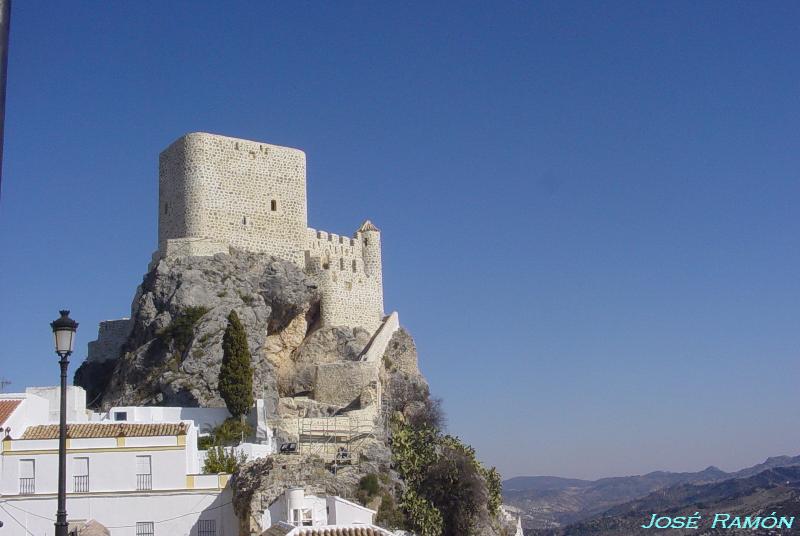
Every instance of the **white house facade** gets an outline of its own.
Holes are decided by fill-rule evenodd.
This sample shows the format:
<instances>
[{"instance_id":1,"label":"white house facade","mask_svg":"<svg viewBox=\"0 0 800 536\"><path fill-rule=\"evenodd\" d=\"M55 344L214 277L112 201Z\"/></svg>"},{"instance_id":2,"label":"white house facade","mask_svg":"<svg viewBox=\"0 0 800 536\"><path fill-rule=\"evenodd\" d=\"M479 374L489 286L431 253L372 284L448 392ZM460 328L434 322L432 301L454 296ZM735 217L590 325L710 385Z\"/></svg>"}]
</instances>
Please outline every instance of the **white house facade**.
<instances>
[{"instance_id":1,"label":"white house facade","mask_svg":"<svg viewBox=\"0 0 800 536\"><path fill-rule=\"evenodd\" d=\"M173 418L175 411L160 415L141 411L140 420L148 418L150 422L126 422L109 420L84 412L84 417L68 424L67 455L67 512L70 523L94 519L109 529L113 536L210 536L238 534L238 524L232 508L227 474L202 474L197 443L198 428L193 421L152 422L159 417ZM0 396L3 436L0 454L0 519L4 522L3 533L12 536L43 536L52 534L56 508L58 464L58 425L50 422L52 416L48 399L29 393Z\"/></svg>"},{"instance_id":2,"label":"white house facade","mask_svg":"<svg viewBox=\"0 0 800 536\"><path fill-rule=\"evenodd\" d=\"M67 483L67 513L70 526L101 525L112 536L238 536L239 522L234 512L228 474L203 474L202 468L206 452L198 450L197 443L200 427L209 430L230 416L225 408L116 407L104 413L94 413L85 409L85 392L72 386L68 392ZM58 482L58 414L59 392L57 388L33 388L24 393L0 394L0 516L3 536L52 536L54 529ZM260 526L271 536L360 535L382 536L393 534L374 525L375 511L339 497L307 494L303 488L289 488L262 512ZM275 451L272 433L263 420L257 404L253 417L260 431L261 443L245 443L235 448L252 459L270 455Z\"/></svg>"}]
</instances>

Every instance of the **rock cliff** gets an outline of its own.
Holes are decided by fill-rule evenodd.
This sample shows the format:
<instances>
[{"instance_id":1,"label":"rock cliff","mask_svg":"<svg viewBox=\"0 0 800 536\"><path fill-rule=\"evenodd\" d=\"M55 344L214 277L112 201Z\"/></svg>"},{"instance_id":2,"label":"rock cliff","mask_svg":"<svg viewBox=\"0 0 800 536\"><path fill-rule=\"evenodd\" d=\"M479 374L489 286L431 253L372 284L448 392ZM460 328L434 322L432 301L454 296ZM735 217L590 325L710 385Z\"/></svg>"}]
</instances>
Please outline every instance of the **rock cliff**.
<instances>
[{"instance_id":1,"label":"rock cliff","mask_svg":"<svg viewBox=\"0 0 800 536\"><path fill-rule=\"evenodd\" d=\"M361 385L351 386L347 394L329 386L353 368L371 335L358 327L318 327L319 294L315 284L293 263L268 255L232 250L230 254L219 254L212 257L180 257L161 260L144 278L136 293L132 306L132 329L119 355L102 362L86 362L76 372L75 383L86 388L94 405L107 408L114 405L131 404L143 405L224 406L217 389L217 379L222 356L221 343L228 313L235 309L247 332L254 373L254 396L273 400L269 407L280 407L279 398L310 395L313 400L340 408L352 403L360 393ZM331 370L331 374L319 374L319 369L324 366Z\"/></svg>"},{"instance_id":2,"label":"rock cliff","mask_svg":"<svg viewBox=\"0 0 800 536\"><path fill-rule=\"evenodd\" d=\"M132 303L130 335L121 344L101 346L119 349L119 355L100 356L81 365L75 376L75 383L86 388L91 405L103 408L120 405L147 405L225 407L218 390L218 378L222 357L222 340L230 311L235 309L246 331L253 370L253 397L263 399L279 441L298 439L298 422L321 417L346 417L369 423L369 432L357 434L358 463L349 463L333 472L329 462L312 454L270 457L246 463L232 479L234 501L244 534L259 534L259 509L290 486L302 485L312 492L335 493L351 499L359 497L359 485L365 477L381 475L380 494L358 498L378 511L381 524L403 526L400 499L406 484L395 469L389 416L400 415L403 422L439 425L438 408L418 367L417 352L412 336L401 327L392 335L381 358L374 362L361 360L373 341L369 332L359 328L320 325L320 293L315 283L297 265L273 256L231 249L229 254L220 253L212 257L179 257L162 259L145 275ZM485 507L475 525L483 536L510 535L497 520L487 518Z\"/></svg>"}]
</instances>

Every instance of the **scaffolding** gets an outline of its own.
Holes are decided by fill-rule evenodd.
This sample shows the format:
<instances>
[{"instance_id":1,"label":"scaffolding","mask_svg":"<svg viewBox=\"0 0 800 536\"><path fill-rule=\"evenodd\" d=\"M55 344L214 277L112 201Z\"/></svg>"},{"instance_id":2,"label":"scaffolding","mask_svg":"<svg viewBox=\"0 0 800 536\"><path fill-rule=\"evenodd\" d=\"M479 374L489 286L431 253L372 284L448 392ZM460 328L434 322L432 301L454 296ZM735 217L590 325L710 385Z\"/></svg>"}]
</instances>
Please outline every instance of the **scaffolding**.
<instances>
[{"instance_id":1,"label":"scaffolding","mask_svg":"<svg viewBox=\"0 0 800 536\"><path fill-rule=\"evenodd\" d=\"M342 465L359 462L361 449L365 440L375 437L375 425L374 418L345 416L334 416L336 417L298 418L298 452L305 455L315 455L326 461Z\"/></svg>"}]
</instances>

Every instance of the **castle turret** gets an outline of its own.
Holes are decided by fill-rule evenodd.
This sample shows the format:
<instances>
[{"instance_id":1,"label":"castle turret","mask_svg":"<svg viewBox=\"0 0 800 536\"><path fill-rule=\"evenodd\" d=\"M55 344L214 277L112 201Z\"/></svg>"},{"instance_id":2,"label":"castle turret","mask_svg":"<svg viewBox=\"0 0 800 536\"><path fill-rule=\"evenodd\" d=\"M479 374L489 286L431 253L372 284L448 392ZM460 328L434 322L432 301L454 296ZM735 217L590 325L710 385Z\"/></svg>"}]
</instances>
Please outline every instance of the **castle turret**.
<instances>
[{"instance_id":1,"label":"castle turret","mask_svg":"<svg viewBox=\"0 0 800 536\"><path fill-rule=\"evenodd\" d=\"M359 228L356 234L356 238L361 241L364 267L364 273L370 278L376 297L376 305L378 309L380 318L383 316L383 297L382 274L382 259L381 232L370 220L366 220Z\"/></svg>"},{"instance_id":2,"label":"castle turret","mask_svg":"<svg viewBox=\"0 0 800 536\"><path fill-rule=\"evenodd\" d=\"M380 231L370 220L366 220L359 228L356 234L362 244L364 267L366 275L377 278L377 282L382 283L381 236Z\"/></svg>"}]
</instances>

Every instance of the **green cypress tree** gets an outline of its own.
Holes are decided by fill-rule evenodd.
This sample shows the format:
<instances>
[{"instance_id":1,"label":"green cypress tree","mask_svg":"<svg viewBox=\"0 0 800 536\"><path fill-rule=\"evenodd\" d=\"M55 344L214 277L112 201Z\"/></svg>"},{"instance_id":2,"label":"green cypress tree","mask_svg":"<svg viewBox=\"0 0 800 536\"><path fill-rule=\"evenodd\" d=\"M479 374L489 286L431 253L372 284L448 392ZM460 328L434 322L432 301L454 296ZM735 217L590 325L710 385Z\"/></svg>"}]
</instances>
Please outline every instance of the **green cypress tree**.
<instances>
[{"instance_id":1,"label":"green cypress tree","mask_svg":"<svg viewBox=\"0 0 800 536\"><path fill-rule=\"evenodd\" d=\"M228 325L223 337L223 357L219 377L219 392L232 416L243 419L252 406L254 401L252 393L253 383L253 373L250 353L247 342L246 333L235 311L231 311L228 317Z\"/></svg>"}]
</instances>

